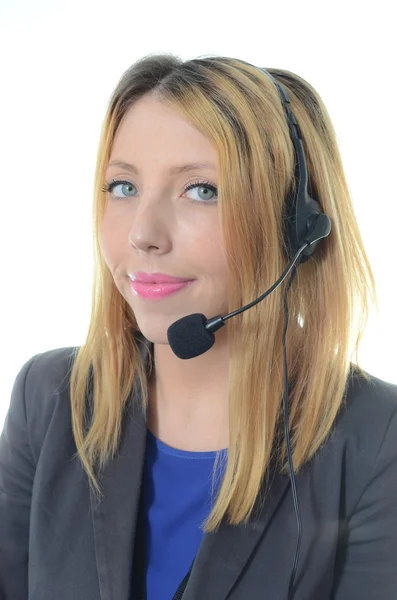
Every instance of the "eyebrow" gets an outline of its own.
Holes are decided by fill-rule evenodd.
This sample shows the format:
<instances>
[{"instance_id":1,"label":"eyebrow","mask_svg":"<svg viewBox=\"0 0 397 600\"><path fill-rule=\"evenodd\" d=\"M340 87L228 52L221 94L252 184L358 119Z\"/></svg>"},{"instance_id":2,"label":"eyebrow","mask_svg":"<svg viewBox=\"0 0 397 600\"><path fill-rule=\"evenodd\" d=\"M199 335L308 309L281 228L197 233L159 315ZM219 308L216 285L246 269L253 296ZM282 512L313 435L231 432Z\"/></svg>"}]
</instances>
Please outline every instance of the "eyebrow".
<instances>
[{"instance_id":1,"label":"eyebrow","mask_svg":"<svg viewBox=\"0 0 397 600\"><path fill-rule=\"evenodd\" d=\"M169 175L181 174L179 173L195 170L212 169L210 170L217 171L214 165L210 163L208 164L195 162L197 163L190 163L182 165L176 166L171 167L168 171ZM120 167L128 171L138 174L139 170L132 164L125 162L117 160L113 160L108 164L108 168L112 166Z\"/></svg>"}]
</instances>

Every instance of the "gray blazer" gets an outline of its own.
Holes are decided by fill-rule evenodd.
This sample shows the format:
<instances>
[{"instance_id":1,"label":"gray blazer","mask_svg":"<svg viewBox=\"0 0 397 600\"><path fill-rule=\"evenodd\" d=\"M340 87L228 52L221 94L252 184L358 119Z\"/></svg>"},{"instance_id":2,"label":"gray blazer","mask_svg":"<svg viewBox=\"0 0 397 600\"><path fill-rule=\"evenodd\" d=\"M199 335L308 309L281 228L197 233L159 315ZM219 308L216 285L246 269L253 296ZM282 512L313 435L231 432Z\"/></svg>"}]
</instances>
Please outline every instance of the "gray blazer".
<instances>
[{"instance_id":1,"label":"gray blazer","mask_svg":"<svg viewBox=\"0 0 397 600\"><path fill-rule=\"evenodd\" d=\"M145 449L146 419L138 407L139 390L136 384L131 391L129 410L126 414L119 456L106 470L103 480L104 500L98 505L91 496L87 478L77 458L72 458L76 450L72 435L69 396L69 380L73 346L40 353L29 359L17 374L0 442L0 600L132 600L131 580L138 502ZM328 440L296 478L303 532L294 600L395 600L397 596L397 386L372 376L370 385L352 369L345 403ZM270 495L262 511L256 511L247 526L233 527L224 522L216 533L204 535L183 600L285 600L296 547L297 527L289 478L275 473Z\"/></svg>"}]
</instances>

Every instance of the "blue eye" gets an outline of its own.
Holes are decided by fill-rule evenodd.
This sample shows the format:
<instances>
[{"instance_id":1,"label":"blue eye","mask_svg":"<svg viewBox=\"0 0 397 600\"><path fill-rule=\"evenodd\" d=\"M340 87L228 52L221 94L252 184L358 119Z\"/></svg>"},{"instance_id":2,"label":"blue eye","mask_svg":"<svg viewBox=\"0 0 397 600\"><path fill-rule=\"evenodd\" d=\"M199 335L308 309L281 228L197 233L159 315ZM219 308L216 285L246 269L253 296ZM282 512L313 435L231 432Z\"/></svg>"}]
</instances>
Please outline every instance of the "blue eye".
<instances>
[{"instance_id":1,"label":"blue eye","mask_svg":"<svg viewBox=\"0 0 397 600\"><path fill-rule=\"evenodd\" d=\"M136 187L128 181L117 180L113 180L109 183L105 183L107 184L101 187L102 191L105 192L112 194L115 198L122 199L123 199L123 196L115 196L113 193L114 188L119 185L123 186L132 187Z\"/></svg>"},{"instance_id":2,"label":"blue eye","mask_svg":"<svg viewBox=\"0 0 397 600\"><path fill-rule=\"evenodd\" d=\"M190 190L195 188L199 188L201 193L203 193L203 197L199 200L190 198L192 202L198 204L214 204L217 202L212 197L208 197L208 191L217 197L217 188L209 182L205 181L198 181L188 185L184 191L185 193ZM134 184L130 182L122 180L112 180L111 182L105 184L101 188L103 192L112 194L113 197L120 200L135 196L131 195L118 196L113 193L113 191L118 185L122 186L122 195L129 192L124 188L135 188ZM206 190L206 192L202 192L202 190Z\"/></svg>"},{"instance_id":3,"label":"blue eye","mask_svg":"<svg viewBox=\"0 0 397 600\"><path fill-rule=\"evenodd\" d=\"M198 187L200 191L205 190L209 191L217 197L217 188L209 182L203 181L197 181L187 186L184 191L186 192L190 190ZM193 202L201 204L206 203L211 204L215 204L216 201L212 198L208 198L208 193L203 193L204 198L200 200L191 199Z\"/></svg>"}]
</instances>

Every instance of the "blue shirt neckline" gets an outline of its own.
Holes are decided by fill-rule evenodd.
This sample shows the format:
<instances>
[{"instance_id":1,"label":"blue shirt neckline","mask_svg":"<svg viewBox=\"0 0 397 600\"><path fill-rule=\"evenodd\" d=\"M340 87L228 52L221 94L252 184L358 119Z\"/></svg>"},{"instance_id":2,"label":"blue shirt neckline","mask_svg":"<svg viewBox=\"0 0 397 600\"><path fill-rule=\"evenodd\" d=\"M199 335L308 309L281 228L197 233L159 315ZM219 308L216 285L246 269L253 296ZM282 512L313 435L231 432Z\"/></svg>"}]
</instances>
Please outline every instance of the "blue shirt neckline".
<instances>
[{"instance_id":1,"label":"blue shirt neckline","mask_svg":"<svg viewBox=\"0 0 397 600\"><path fill-rule=\"evenodd\" d=\"M147 428L147 435L149 443L157 448L157 450L166 454L174 456L181 458L190 459L214 459L219 452L222 456L226 454L228 449L227 448L216 451L190 451L178 449L170 446L163 442L158 438Z\"/></svg>"}]
</instances>

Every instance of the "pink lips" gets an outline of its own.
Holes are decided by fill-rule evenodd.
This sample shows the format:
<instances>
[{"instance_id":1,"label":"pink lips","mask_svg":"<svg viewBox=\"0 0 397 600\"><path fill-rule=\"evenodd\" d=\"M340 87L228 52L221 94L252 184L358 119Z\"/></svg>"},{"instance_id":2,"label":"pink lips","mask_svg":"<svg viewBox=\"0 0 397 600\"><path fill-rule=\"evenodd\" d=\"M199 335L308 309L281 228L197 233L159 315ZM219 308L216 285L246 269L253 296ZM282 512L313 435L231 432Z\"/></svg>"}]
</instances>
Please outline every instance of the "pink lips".
<instances>
[{"instance_id":1,"label":"pink lips","mask_svg":"<svg viewBox=\"0 0 397 600\"><path fill-rule=\"evenodd\" d=\"M131 286L135 293L140 296L144 298L151 299L162 298L170 295L192 284L194 280L183 280L182 282L176 283L147 283L140 281L130 281Z\"/></svg>"},{"instance_id":2,"label":"pink lips","mask_svg":"<svg viewBox=\"0 0 397 600\"><path fill-rule=\"evenodd\" d=\"M162 273L153 273L137 272L132 274L137 281L147 283L180 283L190 281L190 280L183 278L176 277Z\"/></svg>"},{"instance_id":3,"label":"pink lips","mask_svg":"<svg viewBox=\"0 0 397 600\"><path fill-rule=\"evenodd\" d=\"M131 283L132 288L136 294L142 297L150 299L162 298L170 295L191 284L195 280L191 280L175 277L167 274L155 272L156 273L135 272L130 275L135 278Z\"/></svg>"}]
</instances>

